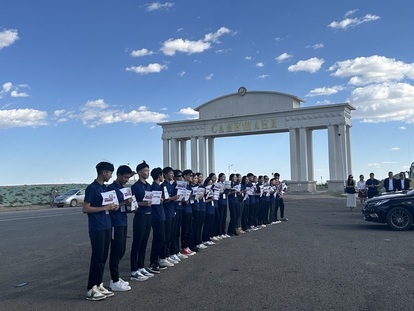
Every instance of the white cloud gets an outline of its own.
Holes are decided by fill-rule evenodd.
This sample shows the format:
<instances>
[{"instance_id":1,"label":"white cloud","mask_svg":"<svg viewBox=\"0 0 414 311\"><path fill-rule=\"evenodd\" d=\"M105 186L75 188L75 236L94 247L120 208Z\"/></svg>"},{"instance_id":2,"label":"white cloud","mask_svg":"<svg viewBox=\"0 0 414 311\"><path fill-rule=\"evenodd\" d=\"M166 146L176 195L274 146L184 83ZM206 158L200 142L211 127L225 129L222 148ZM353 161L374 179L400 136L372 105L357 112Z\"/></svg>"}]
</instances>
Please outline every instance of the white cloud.
<instances>
[{"instance_id":1,"label":"white cloud","mask_svg":"<svg viewBox=\"0 0 414 311\"><path fill-rule=\"evenodd\" d=\"M199 113L190 107L186 107L188 108L183 108L178 111L177 113L183 115L184 115L190 118L198 118L199 114Z\"/></svg>"},{"instance_id":2,"label":"white cloud","mask_svg":"<svg viewBox=\"0 0 414 311\"><path fill-rule=\"evenodd\" d=\"M2 88L4 92L8 92L10 91L12 87L12 83L11 82L7 82L3 84Z\"/></svg>"},{"instance_id":3,"label":"white cloud","mask_svg":"<svg viewBox=\"0 0 414 311\"><path fill-rule=\"evenodd\" d=\"M46 125L48 124L47 119L46 121L47 116L47 112L38 110L25 108L25 109L0 110L0 128L4 128L27 127L34 127Z\"/></svg>"},{"instance_id":4,"label":"white cloud","mask_svg":"<svg viewBox=\"0 0 414 311\"><path fill-rule=\"evenodd\" d=\"M176 52L182 52L188 54L188 55L196 53L201 53L210 48L212 43L208 42L204 42L203 40L193 41L183 39L170 39L164 42L161 50L165 55L172 56L176 54Z\"/></svg>"},{"instance_id":5,"label":"white cloud","mask_svg":"<svg viewBox=\"0 0 414 311\"><path fill-rule=\"evenodd\" d=\"M399 121L409 123L414 123L414 86L406 83L385 83L381 84L371 84L363 87L359 87L353 90L348 101L358 109L353 114L355 118L363 119L363 122L372 123L394 121Z\"/></svg>"},{"instance_id":6,"label":"white cloud","mask_svg":"<svg viewBox=\"0 0 414 311\"><path fill-rule=\"evenodd\" d=\"M212 43L217 43L219 38L220 37L225 34L231 33L231 30L225 27L222 27L214 33L209 33L205 35L204 39L196 40L194 41L180 38L176 39L169 39L163 43L163 45L160 50L166 55L172 56L179 52L185 53L189 55L196 53L201 53L211 48Z\"/></svg>"},{"instance_id":7,"label":"white cloud","mask_svg":"<svg viewBox=\"0 0 414 311\"><path fill-rule=\"evenodd\" d=\"M29 88L29 86L25 84L18 85L14 85L10 82L5 82L7 83L4 83L1 90L0 91L0 99L3 98L4 95L10 93L10 96L15 98L20 97L27 97L30 95L25 92L19 92L19 88Z\"/></svg>"},{"instance_id":8,"label":"white cloud","mask_svg":"<svg viewBox=\"0 0 414 311\"><path fill-rule=\"evenodd\" d=\"M136 124L139 123L154 123L163 121L167 118L166 114L151 111L150 112L146 106L142 106L138 107L138 109L126 112L121 110L113 109L107 109L111 107L101 99L97 100L89 101L81 108L81 113L80 118L84 124L90 127L96 127L104 124L108 124L124 122Z\"/></svg>"},{"instance_id":9,"label":"white cloud","mask_svg":"<svg viewBox=\"0 0 414 311\"><path fill-rule=\"evenodd\" d=\"M177 74L181 77L182 77L187 73L185 71L181 71L181 72Z\"/></svg>"},{"instance_id":10,"label":"white cloud","mask_svg":"<svg viewBox=\"0 0 414 311\"><path fill-rule=\"evenodd\" d=\"M398 61L392 58L387 58L383 56L374 55L369 57L360 57L353 59L338 62L329 68L329 71L334 71L331 76L345 78L350 77L349 83L353 85L363 85L373 83L379 83L387 81L398 81L407 78L414 79L414 63L407 64L401 61Z\"/></svg>"},{"instance_id":11,"label":"white cloud","mask_svg":"<svg viewBox=\"0 0 414 311\"><path fill-rule=\"evenodd\" d=\"M30 96L28 94L24 92L20 92L20 93L16 90L14 90L10 93L11 97L26 97Z\"/></svg>"},{"instance_id":12,"label":"white cloud","mask_svg":"<svg viewBox=\"0 0 414 311\"><path fill-rule=\"evenodd\" d=\"M144 48L143 49L137 50L133 50L130 55L133 57L140 57L145 56L152 55L155 53L152 51L147 50L149 49Z\"/></svg>"},{"instance_id":13,"label":"white cloud","mask_svg":"<svg viewBox=\"0 0 414 311\"><path fill-rule=\"evenodd\" d=\"M341 21L334 21L329 24L328 27L335 29L346 29L348 28L357 26L363 23L370 22L380 19L380 17L375 15L370 14L366 14L364 17L354 18L346 18ZM354 13L355 12L349 11L348 10L347 15L350 12Z\"/></svg>"},{"instance_id":14,"label":"white cloud","mask_svg":"<svg viewBox=\"0 0 414 311\"><path fill-rule=\"evenodd\" d=\"M324 47L324 44L322 43L317 43L319 44L315 44L311 46L312 48L316 50Z\"/></svg>"},{"instance_id":15,"label":"white cloud","mask_svg":"<svg viewBox=\"0 0 414 311\"><path fill-rule=\"evenodd\" d=\"M258 62L257 64L256 62L256 67L264 67L264 63L262 62Z\"/></svg>"},{"instance_id":16,"label":"white cloud","mask_svg":"<svg viewBox=\"0 0 414 311\"><path fill-rule=\"evenodd\" d=\"M293 57L293 56L287 53L283 53L281 54L274 59L279 63L280 63Z\"/></svg>"},{"instance_id":17,"label":"white cloud","mask_svg":"<svg viewBox=\"0 0 414 311\"><path fill-rule=\"evenodd\" d=\"M0 50L11 45L19 39L18 32L16 29L5 29L7 30L0 31Z\"/></svg>"},{"instance_id":18,"label":"white cloud","mask_svg":"<svg viewBox=\"0 0 414 311\"><path fill-rule=\"evenodd\" d=\"M404 130L408 129L404 126L401 126L397 128L400 130Z\"/></svg>"},{"instance_id":19,"label":"white cloud","mask_svg":"<svg viewBox=\"0 0 414 311\"><path fill-rule=\"evenodd\" d=\"M358 11L358 9L355 9L347 11L344 15L344 17L348 17L348 16L352 15Z\"/></svg>"},{"instance_id":20,"label":"white cloud","mask_svg":"<svg viewBox=\"0 0 414 311\"><path fill-rule=\"evenodd\" d=\"M153 3L149 3L145 4L147 11L152 12L150 11L163 10L167 10L173 7L174 5L174 3L168 2L163 3L155 2Z\"/></svg>"},{"instance_id":21,"label":"white cloud","mask_svg":"<svg viewBox=\"0 0 414 311\"><path fill-rule=\"evenodd\" d=\"M254 59L250 56L245 56L244 60L245 59L246 60L250 60Z\"/></svg>"},{"instance_id":22,"label":"white cloud","mask_svg":"<svg viewBox=\"0 0 414 311\"><path fill-rule=\"evenodd\" d=\"M393 151L399 151L400 149L400 147L394 147L389 150Z\"/></svg>"},{"instance_id":23,"label":"white cloud","mask_svg":"<svg viewBox=\"0 0 414 311\"><path fill-rule=\"evenodd\" d=\"M256 78L259 79L265 79L269 77L269 75L265 74L261 75L260 75Z\"/></svg>"},{"instance_id":24,"label":"white cloud","mask_svg":"<svg viewBox=\"0 0 414 311\"><path fill-rule=\"evenodd\" d=\"M168 69L167 65L162 65L158 63L152 63L147 66L131 66L126 68L126 71L130 71L133 72L140 74L144 74L145 75L151 73L158 73L164 70Z\"/></svg>"},{"instance_id":25,"label":"white cloud","mask_svg":"<svg viewBox=\"0 0 414 311\"><path fill-rule=\"evenodd\" d=\"M298 62L294 65L288 66L288 70L292 72L302 71L306 71L312 73L318 72L324 62L324 61L325 60L314 57L307 60L302 60Z\"/></svg>"},{"instance_id":26,"label":"white cloud","mask_svg":"<svg viewBox=\"0 0 414 311\"><path fill-rule=\"evenodd\" d=\"M231 30L225 27L222 27L219 29L214 33L210 33L206 34L203 41L208 42L217 42L219 38L220 37L225 34L227 34L231 33Z\"/></svg>"},{"instance_id":27,"label":"white cloud","mask_svg":"<svg viewBox=\"0 0 414 311\"><path fill-rule=\"evenodd\" d=\"M340 91L344 90L344 87L339 85L338 86L328 87L324 87L316 88L310 91L306 96L310 97L319 96L323 96L335 94L339 92Z\"/></svg>"},{"instance_id":28,"label":"white cloud","mask_svg":"<svg viewBox=\"0 0 414 311\"><path fill-rule=\"evenodd\" d=\"M220 54L226 54L231 51L233 50L230 48L226 48L228 49L220 49L215 51L215 53Z\"/></svg>"},{"instance_id":29,"label":"white cloud","mask_svg":"<svg viewBox=\"0 0 414 311\"><path fill-rule=\"evenodd\" d=\"M215 73L212 73L208 75L205 77L206 80L209 81L213 78L214 74Z\"/></svg>"}]
</instances>

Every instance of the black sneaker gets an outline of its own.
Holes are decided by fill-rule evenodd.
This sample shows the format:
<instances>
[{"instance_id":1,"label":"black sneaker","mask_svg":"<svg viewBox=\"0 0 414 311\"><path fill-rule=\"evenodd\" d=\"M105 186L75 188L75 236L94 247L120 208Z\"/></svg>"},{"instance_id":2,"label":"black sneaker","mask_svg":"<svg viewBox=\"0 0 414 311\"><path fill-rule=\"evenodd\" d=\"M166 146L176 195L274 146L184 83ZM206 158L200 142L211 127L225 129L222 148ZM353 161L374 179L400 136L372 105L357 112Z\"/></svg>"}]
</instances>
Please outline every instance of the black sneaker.
<instances>
[{"instance_id":1,"label":"black sneaker","mask_svg":"<svg viewBox=\"0 0 414 311\"><path fill-rule=\"evenodd\" d=\"M155 264L152 264L146 269L150 272L156 274L160 274L160 270L159 266Z\"/></svg>"},{"instance_id":2,"label":"black sneaker","mask_svg":"<svg viewBox=\"0 0 414 311\"><path fill-rule=\"evenodd\" d=\"M196 247L192 247L194 248L190 248L190 250L197 253L198 252L200 252L200 248Z\"/></svg>"}]
</instances>

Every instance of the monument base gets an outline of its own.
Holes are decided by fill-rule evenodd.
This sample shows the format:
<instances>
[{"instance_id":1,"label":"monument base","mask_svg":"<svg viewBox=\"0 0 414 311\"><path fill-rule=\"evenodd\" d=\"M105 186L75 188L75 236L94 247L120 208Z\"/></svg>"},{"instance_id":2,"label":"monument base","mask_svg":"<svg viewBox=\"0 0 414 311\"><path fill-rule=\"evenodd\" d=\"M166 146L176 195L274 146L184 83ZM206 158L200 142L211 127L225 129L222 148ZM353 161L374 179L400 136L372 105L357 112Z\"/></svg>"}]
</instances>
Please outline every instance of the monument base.
<instances>
[{"instance_id":1,"label":"monument base","mask_svg":"<svg viewBox=\"0 0 414 311\"><path fill-rule=\"evenodd\" d=\"M316 181L289 181L288 184L289 192L307 192L309 193L316 192Z\"/></svg>"},{"instance_id":2,"label":"monument base","mask_svg":"<svg viewBox=\"0 0 414 311\"><path fill-rule=\"evenodd\" d=\"M339 192L343 193L344 191L344 181L342 180L329 180L327 181L328 187L328 192Z\"/></svg>"}]
</instances>

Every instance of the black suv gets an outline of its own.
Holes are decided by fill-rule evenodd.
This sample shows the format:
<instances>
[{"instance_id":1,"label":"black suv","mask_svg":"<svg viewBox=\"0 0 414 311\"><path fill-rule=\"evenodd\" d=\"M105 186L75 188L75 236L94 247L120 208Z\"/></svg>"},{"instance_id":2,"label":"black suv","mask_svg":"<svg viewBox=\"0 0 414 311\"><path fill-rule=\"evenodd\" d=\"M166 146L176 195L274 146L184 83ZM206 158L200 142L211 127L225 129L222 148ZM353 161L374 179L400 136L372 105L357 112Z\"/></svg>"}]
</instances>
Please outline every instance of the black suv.
<instances>
[{"instance_id":1,"label":"black suv","mask_svg":"<svg viewBox=\"0 0 414 311\"><path fill-rule=\"evenodd\" d=\"M367 200L363 209L364 219L367 221L381 223L387 223L391 229L401 231L410 229L413 224L414 212L414 190L407 191L388 193L377 196Z\"/></svg>"}]
</instances>

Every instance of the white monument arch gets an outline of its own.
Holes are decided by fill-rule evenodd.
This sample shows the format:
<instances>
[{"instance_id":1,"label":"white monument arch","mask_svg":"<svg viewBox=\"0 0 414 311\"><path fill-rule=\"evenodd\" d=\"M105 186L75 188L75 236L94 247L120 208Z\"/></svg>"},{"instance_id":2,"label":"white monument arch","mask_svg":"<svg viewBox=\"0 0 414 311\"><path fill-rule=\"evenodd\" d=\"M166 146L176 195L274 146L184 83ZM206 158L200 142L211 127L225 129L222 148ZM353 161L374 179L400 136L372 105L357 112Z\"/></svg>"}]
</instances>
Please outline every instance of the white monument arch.
<instances>
[{"instance_id":1,"label":"white monument arch","mask_svg":"<svg viewBox=\"0 0 414 311\"><path fill-rule=\"evenodd\" d=\"M194 109L199 112L199 118L190 120L157 123L163 128L163 165L183 170L189 168L205 175L215 170L214 138L221 137L289 132L290 144L290 163L291 179L289 183L290 191L302 191L311 192L316 191L316 182L314 176L314 165L312 135L313 130L328 129L329 174L328 191L342 191L347 174L351 171L350 131L351 123L351 111L356 109L348 103L333 104L310 107L301 107L300 103L304 101L295 96L278 92L262 91L248 91L242 86L238 92L220 97L212 100ZM191 167L187 162L187 141L191 141Z\"/></svg>"}]
</instances>

